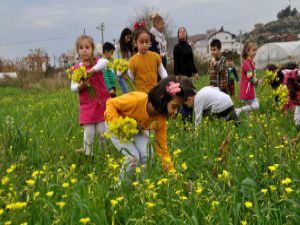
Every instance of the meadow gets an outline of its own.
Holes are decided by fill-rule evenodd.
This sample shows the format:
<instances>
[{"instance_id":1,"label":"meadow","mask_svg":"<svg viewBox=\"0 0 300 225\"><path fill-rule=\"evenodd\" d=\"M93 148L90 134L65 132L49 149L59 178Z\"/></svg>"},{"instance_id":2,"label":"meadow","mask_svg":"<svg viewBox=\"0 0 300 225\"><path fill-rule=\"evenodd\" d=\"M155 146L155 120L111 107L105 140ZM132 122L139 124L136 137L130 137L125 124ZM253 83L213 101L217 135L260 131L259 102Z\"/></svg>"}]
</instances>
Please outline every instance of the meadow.
<instances>
[{"instance_id":1,"label":"meadow","mask_svg":"<svg viewBox=\"0 0 300 225\"><path fill-rule=\"evenodd\" d=\"M300 224L300 145L296 139L298 135L293 119L293 112L283 113L276 108L271 91L268 87L257 87L257 93L260 103L260 111L246 115L242 115L238 126L224 121L207 118L203 120L199 127L188 126L184 127L180 118L168 121L168 144L177 173L176 177L164 173L159 161L154 154L154 160L149 162L145 168L137 168L132 180L117 187L119 172L123 157L109 142L104 150L95 142L95 159L80 157L75 151L83 146L83 131L78 124L78 96L65 88L54 91L35 89L26 90L17 88L0 87L0 96L0 224L185 224L243 224ZM197 83L198 88L208 85L208 77L202 76ZM236 90L235 106L243 105L238 99Z\"/></svg>"}]
</instances>

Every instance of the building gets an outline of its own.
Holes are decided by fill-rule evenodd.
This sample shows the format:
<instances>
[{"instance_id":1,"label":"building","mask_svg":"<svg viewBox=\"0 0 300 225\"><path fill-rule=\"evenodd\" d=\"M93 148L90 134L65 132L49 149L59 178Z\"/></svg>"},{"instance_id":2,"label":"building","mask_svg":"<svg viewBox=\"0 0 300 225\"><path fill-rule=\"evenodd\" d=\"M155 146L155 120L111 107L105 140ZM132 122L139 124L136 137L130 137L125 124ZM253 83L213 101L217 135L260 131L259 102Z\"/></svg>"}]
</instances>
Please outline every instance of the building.
<instances>
[{"instance_id":1,"label":"building","mask_svg":"<svg viewBox=\"0 0 300 225\"><path fill-rule=\"evenodd\" d=\"M213 39L218 39L221 41L222 45L222 52L225 51L229 51L236 52L239 54L241 53L243 45L237 40L237 36L227 31L226 32L222 26L219 31L213 30L208 30L206 34L201 36L198 40L197 40L190 44L193 48L195 55L196 55L202 58L206 58L209 57L210 53L210 44Z\"/></svg>"}]
</instances>

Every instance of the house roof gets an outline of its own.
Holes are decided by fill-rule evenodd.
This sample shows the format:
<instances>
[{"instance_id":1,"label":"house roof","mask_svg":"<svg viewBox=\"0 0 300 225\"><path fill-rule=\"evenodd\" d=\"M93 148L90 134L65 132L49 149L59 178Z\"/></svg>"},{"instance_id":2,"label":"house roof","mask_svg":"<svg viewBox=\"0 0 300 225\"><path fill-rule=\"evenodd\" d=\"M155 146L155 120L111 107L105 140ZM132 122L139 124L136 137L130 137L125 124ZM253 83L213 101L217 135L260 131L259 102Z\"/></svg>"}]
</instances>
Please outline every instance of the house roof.
<instances>
[{"instance_id":1,"label":"house roof","mask_svg":"<svg viewBox=\"0 0 300 225\"><path fill-rule=\"evenodd\" d=\"M223 26L222 26L219 31L216 32L210 35L208 38L209 39L218 33L227 33L231 35L233 37L231 38L236 38L236 35L224 30Z\"/></svg>"}]
</instances>

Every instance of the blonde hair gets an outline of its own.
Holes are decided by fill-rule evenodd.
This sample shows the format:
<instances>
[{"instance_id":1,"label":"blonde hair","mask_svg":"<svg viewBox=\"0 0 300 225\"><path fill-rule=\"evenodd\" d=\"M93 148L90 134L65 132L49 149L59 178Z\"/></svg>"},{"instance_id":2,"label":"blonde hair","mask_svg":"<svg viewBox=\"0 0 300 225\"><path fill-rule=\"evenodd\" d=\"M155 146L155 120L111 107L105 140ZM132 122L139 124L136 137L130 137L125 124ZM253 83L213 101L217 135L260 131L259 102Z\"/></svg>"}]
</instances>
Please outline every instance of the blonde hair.
<instances>
[{"instance_id":1,"label":"blonde hair","mask_svg":"<svg viewBox=\"0 0 300 225\"><path fill-rule=\"evenodd\" d=\"M150 17L152 21L154 28L158 22L163 21L163 17L162 17L157 13L153 13Z\"/></svg>"},{"instance_id":2,"label":"blonde hair","mask_svg":"<svg viewBox=\"0 0 300 225\"><path fill-rule=\"evenodd\" d=\"M247 59L248 55L248 53L249 49L255 45L257 45L257 43L253 40L248 40L244 43L243 52L242 50L242 55L243 59Z\"/></svg>"},{"instance_id":3,"label":"blonde hair","mask_svg":"<svg viewBox=\"0 0 300 225\"><path fill-rule=\"evenodd\" d=\"M80 35L76 40L76 50L79 56L79 49L78 51L79 45L83 40L87 40L91 46L92 48L92 55L90 60L92 67L94 64L94 55L95 45L92 37L91 37L87 35Z\"/></svg>"}]
</instances>

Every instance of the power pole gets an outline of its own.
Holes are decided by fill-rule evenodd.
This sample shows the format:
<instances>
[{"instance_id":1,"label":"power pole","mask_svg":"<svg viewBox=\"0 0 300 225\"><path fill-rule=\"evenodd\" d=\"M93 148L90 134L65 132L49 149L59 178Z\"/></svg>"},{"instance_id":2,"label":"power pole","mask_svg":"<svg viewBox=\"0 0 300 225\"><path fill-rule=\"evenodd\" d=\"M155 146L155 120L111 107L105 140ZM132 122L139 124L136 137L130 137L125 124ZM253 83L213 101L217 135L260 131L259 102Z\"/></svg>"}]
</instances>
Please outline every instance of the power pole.
<instances>
[{"instance_id":1,"label":"power pole","mask_svg":"<svg viewBox=\"0 0 300 225\"><path fill-rule=\"evenodd\" d=\"M102 21L100 25L96 27L101 33L101 43L103 47L104 41L104 35L105 25Z\"/></svg>"},{"instance_id":2,"label":"power pole","mask_svg":"<svg viewBox=\"0 0 300 225\"><path fill-rule=\"evenodd\" d=\"M86 35L86 32L84 27L83 30L84 35Z\"/></svg>"}]
</instances>

